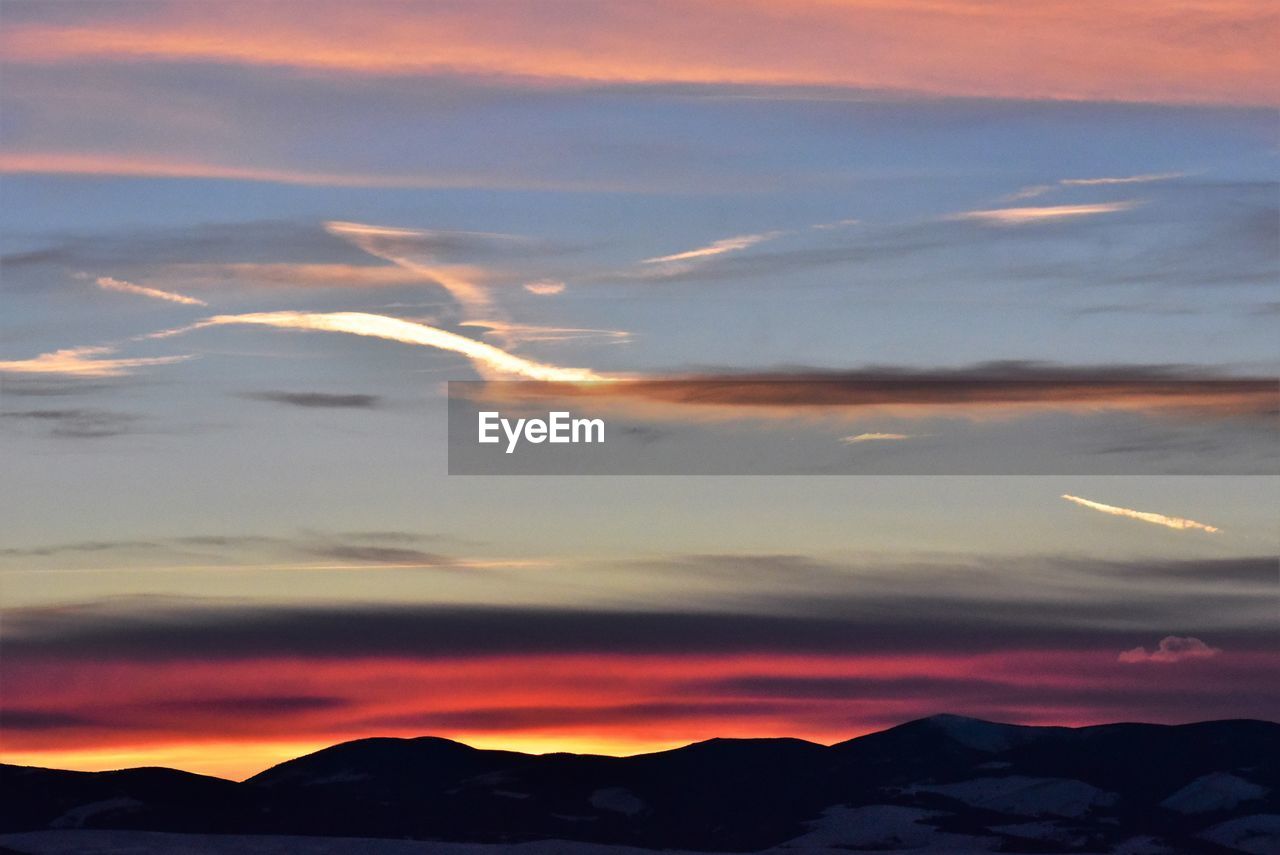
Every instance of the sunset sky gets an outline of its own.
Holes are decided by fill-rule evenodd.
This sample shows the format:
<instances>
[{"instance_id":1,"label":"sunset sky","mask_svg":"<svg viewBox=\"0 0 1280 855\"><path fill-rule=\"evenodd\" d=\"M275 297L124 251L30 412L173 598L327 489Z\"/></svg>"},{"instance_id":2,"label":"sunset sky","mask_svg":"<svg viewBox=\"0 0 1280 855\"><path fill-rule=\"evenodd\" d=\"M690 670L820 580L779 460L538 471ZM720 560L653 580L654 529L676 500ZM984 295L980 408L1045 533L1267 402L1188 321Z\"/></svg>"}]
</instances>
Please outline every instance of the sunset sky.
<instances>
[{"instance_id":1,"label":"sunset sky","mask_svg":"<svg viewBox=\"0 0 1280 855\"><path fill-rule=\"evenodd\" d=\"M1280 706L1277 601L1280 491L1277 159L1278 7L1244 0L1103 3L1090 0L717 0L363 3L76 2L5 2L0 9L0 235L3 488L0 492L0 761L79 769L164 765L239 778L306 751L365 735L437 735L497 748L635 753L716 736L797 736L828 743L938 711L1035 724L1274 717ZM477 477L447 475L445 380L593 380L648 421L629 436L694 472L713 428L784 446L793 476ZM716 384L739 376L816 384L770 398Z\"/></svg>"}]
</instances>

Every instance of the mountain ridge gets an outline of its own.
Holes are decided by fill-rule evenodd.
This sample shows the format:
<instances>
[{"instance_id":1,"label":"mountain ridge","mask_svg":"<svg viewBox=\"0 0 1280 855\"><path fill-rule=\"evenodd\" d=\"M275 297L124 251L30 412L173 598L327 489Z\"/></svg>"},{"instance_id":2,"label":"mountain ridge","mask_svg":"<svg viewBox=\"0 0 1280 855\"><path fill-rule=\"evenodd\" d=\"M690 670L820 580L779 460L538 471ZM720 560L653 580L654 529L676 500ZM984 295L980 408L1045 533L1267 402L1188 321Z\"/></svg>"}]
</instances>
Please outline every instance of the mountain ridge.
<instances>
[{"instance_id":1,"label":"mountain ridge","mask_svg":"<svg viewBox=\"0 0 1280 855\"><path fill-rule=\"evenodd\" d=\"M551 839L663 849L758 851L804 839L845 840L836 847L888 851L912 841L994 841L1001 851L1109 852L1140 838L1155 841L1153 852L1251 852L1214 842L1214 833L1279 844L1265 835L1280 811L1280 772L1264 758L1280 756L1280 724L1256 719L1222 720L1173 725L1130 722L1074 727L1016 725L946 714L931 716L827 746L795 738L715 738L667 750L621 757L559 753L539 755L477 748L441 737L371 737L344 742L286 761L239 782L157 767L91 773L0 765L0 782L9 794L0 808L0 835L66 828L178 832L412 839L504 844ZM865 839L869 829L880 829L883 839Z\"/></svg>"}]
</instances>

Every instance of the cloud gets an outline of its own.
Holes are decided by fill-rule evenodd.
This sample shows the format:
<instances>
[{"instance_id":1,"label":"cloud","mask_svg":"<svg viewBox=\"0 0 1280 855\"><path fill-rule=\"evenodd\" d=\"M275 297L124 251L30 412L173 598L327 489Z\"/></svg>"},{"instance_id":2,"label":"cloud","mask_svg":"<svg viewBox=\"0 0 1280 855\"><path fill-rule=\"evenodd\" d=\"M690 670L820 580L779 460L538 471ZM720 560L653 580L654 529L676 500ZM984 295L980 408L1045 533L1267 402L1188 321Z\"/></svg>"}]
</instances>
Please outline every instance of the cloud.
<instances>
[{"instance_id":1,"label":"cloud","mask_svg":"<svg viewBox=\"0 0 1280 855\"><path fill-rule=\"evenodd\" d=\"M532 294L540 296L551 296L560 294L564 292L566 288L566 284L562 281L556 280L538 280L523 284L523 289Z\"/></svg>"},{"instance_id":2,"label":"cloud","mask_svg":"<svg viewBox=\"0 0 1280 855\"><path fill-rule=\"evenodd\" d=\"M910 439L912 435L897 433L870 432L842 437L840 441L846 444L855 444L867 442L882 441L892 441Z\"/></svg>"},{"instance_id":3,"label":"cloud","mask_svg":"<svg viewBox=\"0 0 1280 855\"><path fill-rule=\"evenodd\" d=\"M1280 406L1280 392L1271 378L1229 377L1193 373L1178 367L1115 365L1077 368L1026 362L998 362L954 369L873 368L846 372L800 371L765 373L651 377L608 374L527 359L488 344L424 324L363 312L316 313L286 311L214 316L187 327L156 333L151 337L162 338L211 327L238 324L348 333L434 348L466 356L483 378L545 381L547 386L496 384L486 394L518 393L523 396L645 402L669 408L677 406L717 407L737 415L792 411L798 406L817 408L892 408L905 414L933 414L938 408L959 409L975 407L1009 412L1043 410L1100 410L1168 411L1223 416L1274 414Z\"/></svg>"},{"instance_id":4,"label":"cloud","mask_svg":"<svg viewBox=\"0 0 1280 855\"><path fill-rule=\"evenodd\" d=\"M621 581L634 581L641 593L623 605L524 605L369 602L340 604L242 603L112 599L72 609L13 608L7 615L3 636L7 658L82 656L153 661L303 656L386 657L465 657L586 653L644 655L766 652L793 655L939 651L998 652L1013 648L1096 651L1110 661L1131 633L1174 624L1213 634L1240 650L1271 650L1270 602L1258 595L1258 557L1202 563L1173 561L1100 562L1032 557L943 560L914 564L873 560L836 564L804 556L746 555L675 555L660 559L614 563L607 569ZM401 545L325 537L285 540L285 549L368 565L481 566ZM544 593L599 576L598 562L574 572L542 569L527 582ZM490 581L504 591L522 577L505 574Z\"/></svg>"},{"instance_id":5,"label":"cloud","mask_svg":"<svg viewBox=\"0 0 1280 855\"><path fill-rule=\"evenodd\" d=\"M401 566L462 566L456 559L442 554L407 548L356 544L328 544L311 547L308 551L316 556L352 562Z\"/></svg>"},{"instance_id":6,"label":"cloud","mask_svg":"<svg viewBox=\"0 0 1280 855\"><path fill-rule=\"evenodd\" d=\"M92 14L30 13L6 26L0 44L9 63L33 65L127 63L168 69L175 64L213 64L265 70L298 69L372 78L433 75L520 78L543 85L751 84L768 89L795 85L902 90L960 96L1275 104L1270 58L1276 19L1256 3L1195 3L1175 7L1060 0L1030 5L1012 0L978 4L796 2L788 5L787 27L779 29L770 4L738 4L731 13L715 0L663 0L641 17L629 6L596 8L584 16L575 5L547 7L507 1L469 10L378 3L362 7L360 39L353 39L343 3L314 3L303 17L275 4L248 5L235 17L220 16L197 2Z\"/></svg>"},{"instance_id":7,"label":"cloud","mask_svg":"<svg viewBox=\"0 0 1280 855\"><path fill-rule=\"evenodd\" d=\"M1181 172L1164 172L1124 176L1066 179L1062 179L1054 183L1029 186L1005 197L1005 201L1015 201L1037 197L1061 187L1079 187L1112 186L1150 183L1175 180L1188 177L1189 173Z\"/></svg>"},{"instance_id":8,"label":"cloud","mask_svg":"<svg viewBox=\"0 0 1280 855\"><path fill-rule=\"evenodd\" d=\"M1063 186L1100 186L1123 185L1167 181L1187 177L1188 173L1182 172L1167 172L1163 173L1153 173L1114 177L1079 178L1075 179L1062 179L1058 183Z\"/></svg>"},{"instance_id":9,"label":"cloud","mask_svg":"<svg viewBox=\"0 0 1280 855\"><path fill-rule=\"evenodd\" d=\"M1002 361L955 368L920 369L885 366L845 371L830 371L797 369L768 372L654 376L606 377L600 382L575 385L491 384L495 398L506 392L522 396L648 404L650 414L677 414L692 407L733 417L782 415L793 417L805 410L884 410L896 415L930 417L945 413L1002 414L1043 411L1095 412L1106 410L1185 414L1205 417L1270 416L1280 409L1280 392L1273 378L1219 376L1172 366L1099 365L1078 367L1019 361Z\"/></svg>"},{"instance_id":10,"label":"cloud","mask_svg":"<svg viewBox=\"0 0 1280 855\"><path fill-rule=\"evenodd\" d=\"M1181 662L1208 659L1219 655L1222 651L1206 644L1198 638L1190 637L1167 636L1159 642L1158 647L1150 652L1141 646L1119 653L1118 661L1129 664L1152 663L1171 664Z\"/></svg>"},{"instance_id":11,"label":"cloud","mask_svg":"<svg viewBox=\"0 0 1280 855\"><path fill-rule=\"evenodd\" d=\"M101 289L133 294L150 298L187 305L202 306L209 305L205 301L176 293L143 286L110 277L99 277L94 281Z\"/></svg>"},{"instance_id":12,"label":"cloud","mask_svg":"<svg viewBox=\"0 0 1280 855\"><path fill-rule=\"evenodd\" d=\"M265 694L257 695L206 696L188 700L164 700L155 702L155 706L162 710L195 715L212 713L219 714L245 714L254 716L281 715L346 708L354 705L350 699L331 695L294 695Z\"/></svg>"},{"instance_id":13,"label":"cloud","mask_svg":"<svg viewBox=\"0 0 1280 855\"><path fill-rule=\"evenodd\" d=\"M666 264L680 262L698 261L707 258L744 249L778 236L779 232L768 232L768 233L744 235L717 240L708 245L690 250L643 260L643 264Z\"/></svg>"},{"instance_id":14,"label":"cloud","mask_svg":"<svg viewBox=\"0 0 1280 855\"><path fill-rule=\"evenodd\" d=\"M48 409L0 412L0 418L40 422L50 424L49 435L58 438L98 438L118 436L131 432L139 417L129 414L100 410L78 409Z\"/></svg>"},{"instance_id":15,"label":"cloud","mask_svg":"<svg viewBox=\"0 0 1280 855\"><path fill-rule=\"evenodd\" d=\"M841 288L865 286L869 295L889 281L907 282L920 275L933 276L941 265L955 281L994 282L1043 285L1050 282L1081 290L1116 284L1145 284L1199 289L1230 284L1272 285L1279 274L1280 233L1277 229L1276 187L1272 182L1216 182L1187 180L1151 184L1141 215L1125 216L1128 239L1120 244L1109 242L1104 264L1097 248L1114 225L1106 215L1061 213L1078 206L1014 207L947 215L915 221L866 226L851 232L808 231L810 242L773 244L706 258L696 265L651 265L641 270L599 274L598 279L625 282L635 280L685 282L740 281L792 275L807 269L848 266L850 277L841 280Z\"/></svg>"},{"instance_id":16,"label":"cloud","mask_svg":"<svg viewBox=\"0 0 1280 855\"><path fill-rule=\"evenodd\" d=\"M370 409L381 406L382 401L381 396L357 393L336 394L332 393L270 391L241 393L239 397L252 400L284 404L297 407L308 408Z\"/></svg>"},{"instance_id":17,"label":"cloud","mask_svg":"<svg viewBox=\"0 0 1280 855\"><path fill-rule=\"evenodd\" d=\"M444 540L444 536L414 532L387 530L323 533L309 532L295 536L270 536L250 534L210 535L188 535L148 540L133 539L80 541L19 548L15 547L0 549L0 556L12 558L34 558L114 552L170 552L187 553L193 550L224 550L229 554L258 551L279 552L297 555L321 555L332 558L345 551L352 555L361 550L374 550L364 553L366 560L381 560L391 554L385 549L404 549L408 546ZM429 554L439 560L439 554L410 550L399 557L411 556L417 562Z\"/></svg>"},{"instance_id":18,"label":"cloud","mask_svg":"<svg viewBox=\"0 0 1280 855\"><path fill-rule=\"evenodd\" d=\"M184 264L170 265L163 269L163 274L185 279L246 282L258 285L299 288L354 288L399 287L436 281L424 273L396 266L379 266L332 263L227 263L223 264Z\"/></svg>"},{"instance_id":19,"label":"cloud","mask_svg":"<svg viewBox=\"0 0 1280 855\"><path fill-rule=\"evenodd\" d=\"M467 357L482 376L522 377L531 380L571 383L605 379L589 369L563 367L522 358L485 343L430 326L380 315L356 312L316 313L283 311L278 312L215 316L188 327L157 333L155 337L167 337L209 327L229 325L256 325L288 329L340 332L435 348Z\"/></svg>"},{"instance_id":20,"label":"cloud","mask_svg":"<svg viewBox=\"0 0 1280 855\"><path fill-rule=\"evenodd\" d=\"M0 664L7 708L93 718L93 727L54 726L6 740L10 761L24 750L85 749L129 732L134 746L239 741L235 754L257 763L255 741L305 740L320 744L360 735L473 734L488 728L509 748L534 731L565 740L572 734L666 740L677 722L682 739L766 730L838 740L867 717L910 718L943 708L977 715L1012 709L1025 721L1197 720L1266 714L1277 702L1272 602L1256 582L1266 556L1208 561L1094 561L1083 558L970 556L912 564L873 556L845 564L808 556L749 554L679 555L606 564L585 560L565 585L564 568L540 568L536 574L470 574L493 591L468 603L408 601L300 601L284 592L277 602L139 597L6 610ZM1160 638L1170 625L1231 650L1210 669L1168 668L1155 683L1150 668L1116 666L1117 653L1139 637ZM634 584L635 595L612 603L509 604L514 583L553 597L592 591L602 572ZM326 546L397 548L390 539L362 541L338 535L289 541L312 556ZM341 551L331 556L370 572L423 556ZM269 698L347 698L332 705Z\"/></svg>"},{"instance_id":21,"label":"cloud","mask_svg":"<svg viewBox=\"0 0 1280 855\"><path fill-rule=\"evenodd\" d=\"M30 152L11 151L0 154L0 173L15 175L58 175L217 180L305 186L402 189L459 189L498 187L535 190L621 190L618 185L505 176L498 174L466 174L452 172L437 174L403 173L341 172L219 163L203 160L173 160L160 156L101 153L36 151Z\"/></svg>"},{"instance_id":22,"label":"cloud","mask_svg":"<svg viewBox=\"0 0 1280 855\"><path fill-rule=\"evenodd\" d=\"M1081 506L1107 514L1134 519L1178 530L1199 530L1208 533L1219 533L1221 529L1192 520L1155 513L1139 511L1100 503L1068 494L1064 494L1060 497Z\"/></svg>"},{"instance_id":23,"label":"cloud","mask_svg":"<svg viewBox=\"0 0 1280 855\"><path fill-rule=\"evenodd\" d=\"M488 308L492 302L487 290L475 281L484 272L470 265L451 265L439 263L431 249L432 233L427 231L371 225L349 222L331 221L324 224L327 231L350 241L363 250L440 285L464 308L473 312Z\"/></svg>"},{"instance_id":24,"label":"cloud","mask_svg":"<svg viewBox=\"0 0 1280 855\"><path fill-rule=\"evenodd\" d=\"M954 219L970 219L1000 225L1017 225L1035 222L1075 218L1122 211L1134 208L1135 202L1117 202L1031 207L1018 207L971 211L953 215Z\"/></svg>"},{"instance_id":25,"label":"cloud","mask_svg":"<svg viewBox=\"0 0 1280 855\"><path fill-rule=\"evenodd\" d=\"M486 335L492 333L501 336L503 340L511 343L522 342L561 342L585 339L603 339L619 342L627 341L632 336L629 332L618 330L546 326L539 325L521 324L494 320L469 320L458 324L465 327L478 327L486 330Z\"/></svg>"},{"instance_id":26,"label":"cloud","mask_svg":"<svg viewBox=\"0 0 1280 855\"><path fill-rule=\"evenodd\" d=\"M95 378L117 377L131 374L135 369L154 366L173 364L191 358L185 355L161 357L131 358L106 358L108 354L116 353L117 348L109 346L85 346L58 350L24 360L14 360L0 361L0 373L27 374L43 374Z\"/></svg>"},{"instance_id":27,"label":"cloud","mask_svg":"<svg viewBox=\"0 0 1280 855\"><path fill-rule=\"evenodd\" d=\"M122 551L149 550L159 548L162 544L152 541L128 540L117 540L115 541L84 541L28 548L8 548L0 549L0 556L25 558L32 557L46 557L66 554L85 553L96 553L112 551Z\"/></svg>"}]
</instances>

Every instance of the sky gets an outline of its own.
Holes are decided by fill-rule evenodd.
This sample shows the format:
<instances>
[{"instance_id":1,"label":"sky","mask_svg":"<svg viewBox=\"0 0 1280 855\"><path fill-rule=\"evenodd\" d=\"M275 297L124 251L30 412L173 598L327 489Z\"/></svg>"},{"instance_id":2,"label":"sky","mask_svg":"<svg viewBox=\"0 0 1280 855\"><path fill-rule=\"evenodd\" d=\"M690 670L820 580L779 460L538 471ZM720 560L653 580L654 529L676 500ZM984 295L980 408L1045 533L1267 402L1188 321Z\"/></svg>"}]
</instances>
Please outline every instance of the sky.
<instances>
[{"instance_id":1,"label":"sky","mask_svg":"<svg viewBox=\"0 0 1280 855\"><path fill-rule=\"evenodd\" d=\"M1159 3L872 0L313 4L168 2L7 2L0 9L0 430L4 474L0 500L0 761L85 770L157 764L240 778L287 758L353 737L439 735L486 747L634 754L717 736L796 736L829 743L938 711L1042 725L1276 717L1279 480L1277 66L1271 55L1280 16L1272 4L1213 0ZM545 380L627 419L628 462L589 475L450 475L446 381Z\"/></svg>"}]
</instances>

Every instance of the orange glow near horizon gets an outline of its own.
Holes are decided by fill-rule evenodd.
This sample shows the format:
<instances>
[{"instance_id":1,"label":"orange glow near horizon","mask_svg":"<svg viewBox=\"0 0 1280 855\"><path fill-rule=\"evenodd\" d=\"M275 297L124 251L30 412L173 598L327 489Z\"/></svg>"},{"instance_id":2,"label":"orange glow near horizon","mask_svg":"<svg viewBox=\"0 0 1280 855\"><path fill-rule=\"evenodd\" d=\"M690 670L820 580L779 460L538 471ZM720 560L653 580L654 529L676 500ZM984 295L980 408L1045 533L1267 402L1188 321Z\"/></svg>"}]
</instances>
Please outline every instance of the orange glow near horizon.
<instances>
[{"instance_id":1,"label":"orange glow near horizon","mask_svg":"<svg viewBox=\"0 0 1280 855\"><path fill-rule=\"evenodd\" d=\"M794 737L829 744L942 711L1034 724L1084 724L1112 720L1117 713L1101 696L1121 697L1148 677L1142 668L1116 662L1115 651L1030 651L964 654L770 655L707 654L687 657L586 654L445 659L257 660L146 662L5 662L7 696L39 699L39 706L16 709L27 716L51 715L58 727L6 728L0 761L86 771L159 764L220 777L245 778L279 762L337 743L372 736L402 737L440 736L478 747L541 753L557 751L625 755L667 749L715 737ZM1165 690L1189 694L1216 691L1213 673L1190 667L1158 672ZM1263 671L1275 665L1271 655L1227 652L1218 664ZM1158 701L1143 714L1154 719L1187 714L1164 710Z\"/></svg>"}]
</instances>

